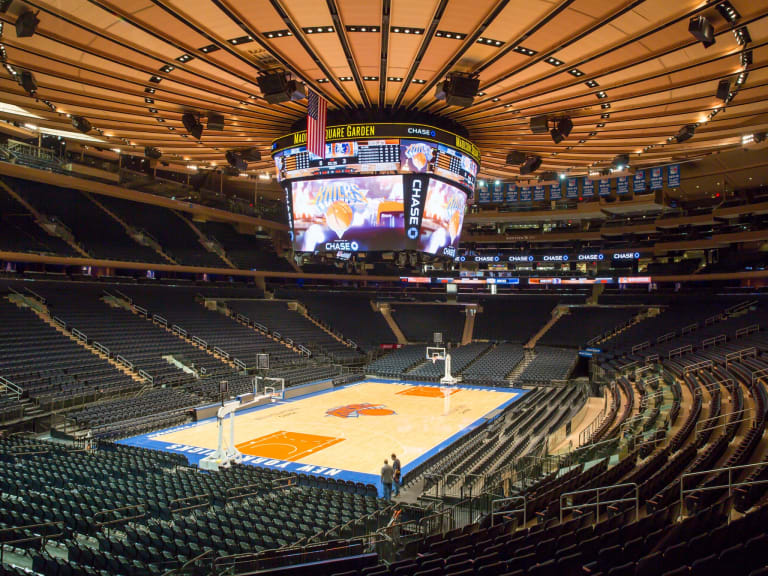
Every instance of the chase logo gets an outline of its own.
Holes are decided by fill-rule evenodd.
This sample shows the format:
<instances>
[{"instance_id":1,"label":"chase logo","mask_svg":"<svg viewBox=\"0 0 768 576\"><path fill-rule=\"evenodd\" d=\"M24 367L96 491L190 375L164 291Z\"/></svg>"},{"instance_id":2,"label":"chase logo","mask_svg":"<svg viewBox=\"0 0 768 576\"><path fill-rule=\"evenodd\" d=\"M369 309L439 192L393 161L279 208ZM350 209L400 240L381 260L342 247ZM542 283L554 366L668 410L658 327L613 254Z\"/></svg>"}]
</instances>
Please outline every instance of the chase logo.
<instances>
[{"instance_id":1,"label":"chase logo","mask_svg":"<svg viewBox=\"0 0 768 576\"><path fill-rule=\"evenodd\" d=\"M356 418L361 415L368 416L379 416L394 415L395 412L381 404L361 403L357 404L351 404L326 410L326 415L331 416L335 416L341 418Z\"/></svg>"}]
</instances>

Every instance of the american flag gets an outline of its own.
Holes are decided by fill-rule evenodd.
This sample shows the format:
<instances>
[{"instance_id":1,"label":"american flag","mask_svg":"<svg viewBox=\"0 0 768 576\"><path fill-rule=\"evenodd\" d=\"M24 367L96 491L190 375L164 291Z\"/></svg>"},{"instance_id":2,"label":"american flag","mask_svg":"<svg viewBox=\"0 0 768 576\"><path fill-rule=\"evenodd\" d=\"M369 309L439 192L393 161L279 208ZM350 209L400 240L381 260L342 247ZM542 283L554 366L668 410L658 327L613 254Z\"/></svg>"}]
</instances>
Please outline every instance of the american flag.
<instances>
[{"instance_id":1,"label":"american flag","mask_svg":"<svg viewBox=\"0 0 768 576\"><path fill-rule=\"evenodd\" d=\"M310 89L308 93L307 122L307 150L311 153L321 158L325 158L325 140L327 101Z\"/></svg>"}]
</instances>

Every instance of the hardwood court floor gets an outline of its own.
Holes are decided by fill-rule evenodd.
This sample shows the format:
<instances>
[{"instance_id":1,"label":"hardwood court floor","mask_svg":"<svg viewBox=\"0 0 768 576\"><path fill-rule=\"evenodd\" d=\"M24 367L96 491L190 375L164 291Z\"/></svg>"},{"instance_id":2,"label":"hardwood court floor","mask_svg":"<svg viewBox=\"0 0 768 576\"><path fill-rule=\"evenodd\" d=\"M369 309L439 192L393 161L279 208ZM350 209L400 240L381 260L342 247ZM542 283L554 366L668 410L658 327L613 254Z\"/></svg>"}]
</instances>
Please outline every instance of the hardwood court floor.
<instances>
[{"instance_id":1,"label":"hardwood court floor","mask_svg":"<svg viewBox=\"0 0 768 576\"><path fill-rule=\"evenodd\" d=\"M405 468L453 436L476 424L484 415L520 397L521 391L500 389L496 390L458 386L450 391L448 413L444 414L446 401L438 386L375 382L364 382L324 393L315 394L237 415L235 421L235 442L241 453L369 474L378 474L385 458L395 451ZM214 419L179 430L152 435L156 440L213 449L217 447L217 427ZM229 432L228 422L225 427L225 439Z\"/></svg>"}]
</instances>

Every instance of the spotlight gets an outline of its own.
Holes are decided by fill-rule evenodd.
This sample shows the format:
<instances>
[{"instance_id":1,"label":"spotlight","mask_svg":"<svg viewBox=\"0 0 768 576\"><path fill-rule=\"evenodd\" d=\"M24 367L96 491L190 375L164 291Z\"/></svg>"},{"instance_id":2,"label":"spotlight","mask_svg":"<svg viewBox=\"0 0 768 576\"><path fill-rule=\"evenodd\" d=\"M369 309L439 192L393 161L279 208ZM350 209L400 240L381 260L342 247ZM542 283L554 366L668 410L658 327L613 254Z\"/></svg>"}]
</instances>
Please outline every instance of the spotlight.
<instances>
[{"instance_id":1,"label":"spotlight","mask_svg":"<svg viewBox=\"0 0 768 576\"><path fill-rule=\"evenodd\" d=\"M628 154L621 154L623 155L618 155L613 159L612 163L612 167L619 171L623 170L624 168L628 167L629 163L630 163L630 159Z\"/></svg>"},{"instance_id":2,"label":"spotlight","mask_svg":"<svg viewBox=\"0 0 768 576\"><path fill-rule=\"evenodd\" d=\"M748 26L743 26L733 31L737 42L740 46L744 46L752 42L752 39L747 27Z\"/></svg>"},{"instance_id":3,"label":"spotlight","mask_svg":"<svg viewBox=\"0 0 768 576\"><path fill-rule=\"evenodd\" d=\"M730 92L730 79L724 79L719 81L716 93L716 97L720 100L725 101L727 100Z\"/></svg>"},{"instance_id":4,"label":"spotlight","mask_svg":"<svg viewBox=\"0 0 768 576\"><path fill-rule=\"evenodd\" d=\"M544 116L538 116L530 118L530 128L532 133L537 134L542 134L547 133L549 129L548 124L548 118L545 114Z\"/></svg>"},{"instance_id":5,"label":"spotlight","mask_svg":"<svg viewBox=\"0 0 768 576\"><path fill-rule=\"evenodd\" d=\"M691 18L689 22L689 32L707 48L715 43L714 30L712 25L706 17L699 15Z\"/></svg>"},{"instance_id":6,"label":"spotlight","mask_svg":"<svg viewBox=\"0 0 768 576\"><path fill-rule=\"evenodd\" d=\"M695 124L689 124L682 127L679 131L675 137L676 143L681 143L690 139L694 136L695 131L696 127Z\"/></svg>"},{"instance_id":7,"label":"spotlight","mask_svg":"<svg viewBox=\"0 0 768 576\"><path fill-rule=\"evenodd\" d=\"M220 131L224 130L224 119L223 115L217 113L209 112L208 115L207 125L207 129L210 130Z\"/></svg>"},{"instance_id":8,"label":"spotlight","mask_svg":"<svg viewBox=\"0 0 768 576\"><path fill-rule=\"evenodd\" d=\"M766 140L766 132L758 132L760 133L756 133L753 135L753 139L755 143L761 143Z\"/></svg>"},{"instance_id":9,"label":"spotlight","mask_svg":"<svg viewBox=\"0 0 768 576\"><path fill-rule=\"evenodd\" d=\"M80 116L72 116L71 118L72 126L79 131L85 133L89 132L93 128L90 122L87 118Z\"/></svg>"},{"instance_id":10,"label":"spotlight","mask_svg":"<svg viewBox=\"0 0 768 576\"><path fill-rule=\"evenodd\" d=\"M182 115L182 122L184 126L188 133L198 140L202 137L203 127L198 118L195 114L191 113L186 113Z\"/></svg>"},{"instance_id":11,"label":"spotlight","mask_svg":"<svg viewBox=\"0 0 768 576\"><path fill-rule=\"evenodd\" d=\"M161 151L155 147L146 146L144 150L144 155L148 158L156 160L160 158L162 155Z\"/></svg>"},{"instance_id":12,"label":"spotlight","mask_svg":"<svg viewBox=\"0 0 768 576\"><path fill-rule=\"evenodd\" d=\"M565 117L557 121L557 129L560 134L565 138L569 137L573 127L573 122L569 117Z\"/></svg>"},{"instance_id":13,"label":"spotlight","mask_svg":"<svg viewBox=\"0 0 768 576\"><path fill-rule=\"evenodd\" d=\"M240 152L241 157L248 162L257 162L261 160L261 152L255 147L244 149L243 148Z\"/></svg>"},{"instance_id":14,"label":"spotlight","mask_svg":"<svg viewBox=\"0 0 768 576\"><path fill-rule=\"evenodd\" d=\"M564 136L555 128L554 128L550 130L550 134L554 143L559 144L564 138Z\"/></svg>"},{"instance_id":15,"label":"spotlight","mask_svg":"<svg viewBox=\"0 0 768 576\"><path fill-rule=\"evenodd\" d=\"M39 20L36 14L31 11L26 11L17 18L16 23L16 33L17 37L29 37L33 36L39 23Z\"/></svg>"},{"instance_id":16,"label":"spotlight","mask_svg":"<svg viewBox=\"0 0 768 576\"><path fill-rule=\"evenodd\" d=\"M257 78L257 83L266 101L271 104L276 104L289 101L303 100L306 96L303 86L296 81L289 79L288 74L283 70L274 70L263 74Z\"/></svg>"},{"instance_id":17,"label":"spotlight","mask_svg":"<svg viewBox=\"0 0 768 576\"><path fill-rule=\"evenodd\" d=\"M506 160L507 165L520 165L524 163L526 159L526 155L524 152L514 151L510 151L507 155Z\"/></svg>"},{"instance_id":18,"label":"spotlight","mask_svg":"<svg viewBox=\"0 0 768 576\"><path fill-rule=\"evenodd\" d=\"M520 168L520 175L526 175L531 174L537 170L541 166L542 162L542 158L538 156L529 156L524 163Z\"/></svg>"},{"instance_id":19,"label":"spotlight","mask_svg":"<svg viewBox=\"0 0 768 576\"><path fill-rule=\"evenodd\" d=\"M37 84L34 75L30 71L24 70L19 73L18 82L22 87L30 96L34 96L37 90Z\"/></svg>"},{"instance_id":20,"label":"spotlight","mask_svg":"<svg viewBox=\"0 0 768 576\"><path fill-rule=\"evenodd\" d=\"M451 72L444 81L440 83L436 86L435 95L435 99L444 100L448 106L452 106L466 107L471 106L479 89L479 78L467 74L456 72Z\"/></svg>"},{"instance_id":21,"label":"spotlight","mask_svg":"<svg viewBox=\"0 0 768 576\"><path fill-rule=\"evenodd\" d=\"M237 152L233 150L229 150L225 152L225 157L230 166L240 171L247 171L247 161Z\"/></svg>"}]
</instances>

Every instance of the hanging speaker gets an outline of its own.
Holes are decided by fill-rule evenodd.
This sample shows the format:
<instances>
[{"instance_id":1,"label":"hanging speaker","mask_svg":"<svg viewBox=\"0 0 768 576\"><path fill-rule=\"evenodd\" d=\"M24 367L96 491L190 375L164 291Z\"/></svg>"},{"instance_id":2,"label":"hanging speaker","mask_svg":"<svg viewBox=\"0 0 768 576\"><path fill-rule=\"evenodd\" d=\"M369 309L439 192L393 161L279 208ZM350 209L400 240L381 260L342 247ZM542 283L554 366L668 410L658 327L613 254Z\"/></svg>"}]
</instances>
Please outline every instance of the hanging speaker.
<instances>
[{"instance_id":1,"label":"hanging speaker","mask_svg":"<svg viewBox=\"0 0 768 576\"><path fill-rule=\"evenodd\" d=\"M689 32L707 48L715 43L714 30L712 25L706 17L701 15L690 18L689 25Z\"/></svg>"},{"instance_id":2,"label":"hanging speaker","mask_svg":"<svg viewBox=\"0 0 768 576\"><path fill-rule=\"evenodd\" d=\"M564 137L557 129L558 128L554 128L550 130L550 134L552 139L555 144L558 144L563 141Z\"/></svg>"},{"instance_id":3,"label":"hanging speaker","mask_svg":"<svg viewBox=\"0 0 768 576\"><path fill-rule=\"evenodd\" d=\"M196 139L200 139L203 131L203 127L199 120L197 116L191 113L186 113L182 115L182 122L187 132L191 135Z\"/></svg>"},{"instance_id":4,"label":"hanging speaker","mask_svg":"<svg viewBox=\"0 0 768 576\"><path fill-rule=\"evenodd\" d=\"M156 160L162 157L162 153L158 148L154 147L147 146L144 150L144 155L148 158Z\"/></svg>"},{"instance_id":5,"label":"hanging speaker","mask_svg":"<svg viewBox=\"0 0 768 576\"><path fill-rule=\"evenodd\" d=\"M537 170L541 166L542 162L541 157L537 156L529 156L519 170L521 175L526 175L531 174Z\"/></svg>"},{"instance_id":6,"label":"hanging speaker","mask_svg":"<svg viewBox=\"0 0 768 576\"><path fill-rule=\"evenodd\" d=\"M694 136L696 127L694 124L688 124L680 129L678 133L675 137L677 143L681 143L690 139Z\"/></svg>"},{"instance_id":7,"label":"hanging speaker","mask_svg":"<svg viewBox=\"0 0 768 576\"><path fill-rule=\"evenodd\" d=\"M209 112L208 116L207 125L207 130L223 131L225 123L223 115L217 113Z\"/></svg>"},{"instance_id":8,"label":"hanging speaker","mask_svg":"<svg viewBox=\"0 0 768 576\"><path fill-rule=\"evenodd\" d=\"M90 122L87 118L80 116L72 116L71 118L72 126L79 131L85 133L89 132L93 128Z\"/></svg>"},{"instance_id":9,"label":"hanging speaker","mask_svg":"<svg viewBox=\"0 0 768 576\"><path fill-rule=\"evenodd\" d=\"M33 36L39 23L39 20L36 14L31 11L27 11L19 16L16 21L16 33L17 37L29 37Z\"/></svg>"},{"instance_id":10,"label":"hanging speaker","mask_svg":"<svg viewBox=\"0 0 768 576\"><path fill-rule=\"evenodd\" d=\"M727 101L730 93L730 79L722 79L718 84L716 95L717 98L722 101Z\"/></svg>"},{"instance_id":11,"label":"hanging speaker","mask_svg":"<svg viewBox=\"0 0 768 576\"><path fill-rule=\"evenodd\" d=\"M549 131L548 122L548 116L537 116L530 119L530 128L533 134L544 134Z\"/></svg>"},{"instance_id":12,"label":"hanging speaker","mask_svg":"<svg viewBox=\"0 0 768 576\"><path fill-rule=\"evenodd\" d=\"M37 84L33 74L29 71L23 70L19 76L18 82L26 92L33 96L37 90Z\"/></svg>"},{"instance_id":13,"label":"hanging speaker","mask_svg":"<svg viewBox=\"0 0 768 576\"><path fill-rule=\"evenodd\" d=\"M245 161L250 162L256 162L260 161L262 157L260 151L255 147L251 147L253 148L248 148L240 150L240 154Z\"/></svg>"},{"instance_id":14,"label":"hanging speaker","mask_svg":"<svg viewBox=\"0 0 768 576\"><path fill-rule=\"evenodd\" d=\"M506 161L507 165L520 165L525 162L526 158L526 154L524 152L516 151L511 151L507 154Z\"/></svg>"},{"instance_id":15,"label":"hanging speaker","mask_svg":"<svg viewBox=\"0 0 768 576\"><path fill-rule=\"evenodd\" d=\"M233 150L226 150L225 157L230 166L240 171L247 171L247 161L237 152Z\"/></svg>"}]
</instances>

